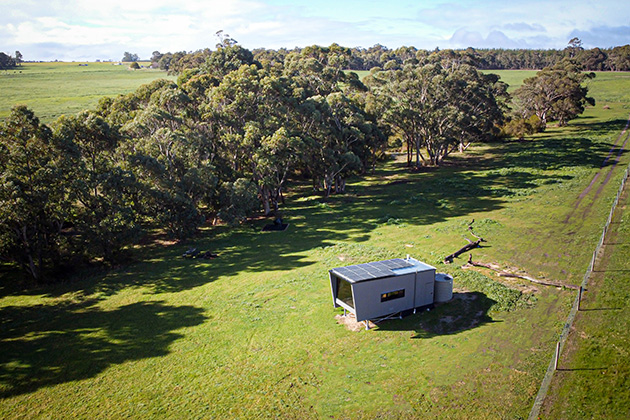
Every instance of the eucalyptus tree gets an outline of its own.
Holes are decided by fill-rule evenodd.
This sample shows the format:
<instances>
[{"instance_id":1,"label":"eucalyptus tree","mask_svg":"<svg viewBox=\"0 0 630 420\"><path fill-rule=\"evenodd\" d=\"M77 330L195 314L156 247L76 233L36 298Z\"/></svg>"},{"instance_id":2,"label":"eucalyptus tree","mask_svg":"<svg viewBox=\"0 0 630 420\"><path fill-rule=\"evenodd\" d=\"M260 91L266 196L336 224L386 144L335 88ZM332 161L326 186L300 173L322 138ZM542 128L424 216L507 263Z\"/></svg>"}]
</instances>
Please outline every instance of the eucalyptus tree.
<instances>
[{"instance_id":1,"label":"eucalyptus tree","mask_svg":"<svg viewBox=\"0 0 630 420\"><path fill-rule=\"evenodd\" d=\"M119 150L128 166L142 186L140 213L161 226L172 236L182 238L190 236L204 220L202 211L212 207L217 183L212 159L216 151L208 139L207 127L200 122L198 108L205 96L204 81L198 79L204 77L193 72L187 72L181 77L188 90L162 79L142 86L133 93L100 102L98 111L106 120L119 129L124 139ZM190 80L197 76L195 82Z\"/></svg>"},{"instance_id":2,"label":"eucalyptus tree","mask_svg":"<svg viewBox=\"0 0 630 420\"><path fill-rule=\"evenodd\" d=\"M311 176L315 188L323 187L324 193L327 198L332 192L341 193L345 191L345 180L350 174L362 172L369 161L370 146L384 139L380 134L376 126L356 102L342 92L333 92L326 96L315 95L300 103L296 117L299 132L305 143L305 158L303 170Z\"/></svg>"},{"instance_id":3,"label":"eucalyptus tree","mask_svg":"<svg viewBox=\"0 0 630 420\"><path fill-rule=\"evenodd\" d=\"M380 115L381 121L402 137L407 147L407 162L411 165L415 154L415 166L419 168L422 164L439 165L445 157L458 148L463 151L472 140L490 135L494 127L501 122L503 111L501 97L506 96L506 86L500 83L496 77L482 75L470 65L449 61L450 68L445 69L439 63L423 65L406 64L401 70L373 72L366 80L371 89L371 97L367 102L369 112Z\"/></svg>"},{"instance_id":4,"label":"eucalyptus tree","mask_svg":"<svg viewBox=\"0 0 630 420\"><path fill-rule=\"evenodd\" d=\"M215 120L218 128L222 153L227 155L226 160L232 163L232 179L248 177L257 185L261 204L266 214L271 213L271 207L277 208L283 186L292 167L296 162L301 148L299 139L293 133L293 117L296 100L292 94L291 86L287 78L277 76L255 65L243 65L237 70L226 75L218 86L210 90L203 120Z\"/></svg>"},{"instance_id":5,"label":"eucalyptus tree","mask_svg":"<svg viewBox=\"0 0 630 420\"><path fill-rule=\"evenodd\" d=\"M44 280L47 272L51 267L59 264L64 240L61 232L71 213L64 170L69 166L65 161L67 157L64 145L55 143L50 129L39 121L32 111L23 106L18 106L13 108L8 118L0 124L0 221L0 256L18 264L37 282Z\"/></svg>"},{"instance_id":6,"label":"eucalyptus tree","mask_svg":"<svg viewBox=\"0 0 630 420\"><path fill-rule=\"evenodd\" d=\"M526 119L535 114L541 121L544 128L548 121L553 119L557 120L559 126L565 126L567 122L583 112L587 104L595 105L594 99L588 96L588 88L582 84L588 79L595 77L594 73L583 73L580 66L573 60L566 59L552 67L548 67L540 71L533 77L525 79L522 86L514 92L517 114Z\"/></svg>"},{"instance_id":7,"label":"eucalyptus tree","mask_svg":"<svg viewBox=\"0 0 630 420\"><path fill-rule=\"evenodd\" d=\"M204 63L198 66L200 73L204 73L212 75L216 77L221 78L233 71L237 70L243 65L255 65L260 68L262 66L255 60L251 51L239 45L229 43L224 45L219 44L217 50L212 52L205 61Z\"/></svg>"},{"instance_id":8,"label":"eucalyptus tree","mask_svg":"<svg viewBox=\"0 0 630 420\"><path fill-rule=\"evenodd\" d=\"M383 123L391 127L393 131L401 136L406 144L408 165L411 165L415 153L417 167L421 166L422 162L426 160L421 150L425 143L432 141L433 132L429 123L429 118L435 101L440 95L434 91L439 85L435 78L440 77L442 70L439 65L418 66L408 65L401 70L372 72L367 82L374 97L369 101L370 111L379 114ZM444 113L449 111L445 108Z\"/></svg>"},{"instance_id":9,"label":"eucalyptus tree","mask_svg":"<svg viewBox=\"0 0 630 420\"><path fill-rule=\"evenodd\" d=\"M11 56L4 53L5 52L0 52L0 69L7 69L14 68L16 65L16 60L12 57Z\"/></svg>"},{"instance_id":10,"label":"eucalyptus tree","mask_svg":"<svg viewBox=\"0 0 630 420\"><path fill-rule=\"evenodd\" d=\"M138 200L139 186L135 177L131 172L120 167L116 154L121 139L118 130L107 123L104 118L94 112L84 111L76 115L60 117L53 125L54 135L57 140L71 145L78 152L78 159L75 166L70 170L68 184L73 205L73 220L77 235L73 242L74 252L85 255L90 258L97 257L109 262L118 261L124 254L124 248L137 240L141 231L138 222L137 208L133 205Z\"/></svg>"},{"instance_id":11,"label":"eucalyptus tree","mask_svg":"<svg viewBox=\"0 0 630 420\"><path fill-rule=\"evenodd\" d=\"M294 95L303 99L317 95L325 96L340 89L339 84L345 81L346 77L344 70L348 68L352 54L350 49L342 47L333 43L330 47L310 46L303 49L299 52L291 52L285 57L284 75L290 78L293 83L295 91Z\"/></svg>"},{"instance_id":12,"label":"eucalyptus tree","mask_svg":"<svg viewBox=\"0 0 630 420\"><path fill-rule=\"evenodd\" d=\"M119 95L116 97L105 97L100 99L94 112L103 117L108 124L114 127L121 127L128 122L134 119L135 115L148 104L154 92L160 91L166 86L174 86L171 81L164 79L157 79L149 83L141 86L133 92L125 95Z\"/></svg>"},{"instance_id":13,"label":"eucalyptus tree","mask_svg":"<svg viewBox=\"0 0 630 420\"><path fill-rule=\"evenodd\" d=\"M610 49L608 53L607 66L611 71L630 71L630 44L627 44L623 46L618 46Z\"/></svg>"},{"instance_id":14,"label":"eucalyptus tree","mask_svg":"<svg viewBox=\"0 0 630 420\"><path fill-rule=\"evenodd\" d=\"M333 44L329 47L313 46L288 54L285 60L285 74L290 80L293 96L297 101L295 117L296 131L303 140L306 159L301 167L303 172L312 176L315 188L323 187L326 197L333 192L343 192L345 188L345 179L349 174L363 171L369 165L375 149L385 140L375 123L362 107L363 102L361 97L367 90L355 73L344 73L352 58L352 50Z\"/></svg>"},{"instance_id":15,"label":"eucalyptus tree","mask_svg":"<svg viewBox=\"0 0 630 420\"><path fill-rule=\"evenodd\" d=\"M215 193L217 181L214 168L202 136L195 130L196 110L190 107L191 99L183 90L172 84L168 84L152 92L149 101L120 129L129 139L123 147L131 169L143 185L143 213L161 226L172 236L183 239L194 233L204 220L203 209L211 208Z\"/></svg>"},{"instance_id":16,"label":"eucalyptus tree","mask_svg":"<svg viewBox=\"0 0 630 420\"><path fill-rule=\"evenodd\" d=\"M455 96L458 109L458 120L454 125L456 137L458 141L457 147L461 153L474 141L488 140L499 134L504 117L508 110L508 103L510 96L507 92L508 85L500 80L500 77L494 74L483 74L470 65L461 65L452 69L447 78L451 95ZM444 157L455 149L451 147Z\"/></svg>"}]
</instances>

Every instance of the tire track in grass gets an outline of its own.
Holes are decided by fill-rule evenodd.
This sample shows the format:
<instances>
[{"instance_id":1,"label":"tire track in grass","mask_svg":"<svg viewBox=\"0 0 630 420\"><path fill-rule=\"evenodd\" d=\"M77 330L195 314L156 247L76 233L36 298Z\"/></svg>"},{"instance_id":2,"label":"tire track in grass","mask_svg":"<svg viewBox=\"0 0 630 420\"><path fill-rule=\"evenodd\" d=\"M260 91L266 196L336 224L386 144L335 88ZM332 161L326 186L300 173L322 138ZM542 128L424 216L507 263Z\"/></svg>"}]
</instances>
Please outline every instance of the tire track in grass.
<instances>
[{"instance_id":1,"label":"tire track in grass","mask_svg":"<svg viewBox=\"0 0 630 420\"><path fill-rule=\"evenodd\" d=\"M573 411L561 418L577 418L575 413L586 410L587 414L593 418L628 418L616 416L602 416L602 413L611 413L627 411L627 407L618 400L608 401L607 392L602 392L602 387L609 387L611 394L626 391L623 380L628 377L627 371L622 371L618 378L615 363L619 366L627 366L628 355L626 351L619 352L618 357L604 367L597 364L601 353L588 351L590 345L599 348L616 349L623 348L614 345L624 341L621 330L612 333L613 341L606 341L608 333L598 337L592 334L606 327L601 323L616 324L627 320L621 312L615 316L615 311L625 311L622 297L611 305L611 298L606 298L606 293L619 295L619 286L623 287L624 277L616 281L606 280L606 274L627 272L616 265L615 256L622 257L624 244L623 222L629 209L628 203L629 185L626 181L624 188L620 188L618 204L611 211L610 229L603 234L602 247L594 264L597 269L592 271L588 279L587 297L581 301L590 306L575 313L575 318L571 325L564 344L563 368L559 368L560 375L549 375L547 392L538 400L539 405L533 405L529 419L557 418L569 408ZM599 371L602 375L609 371L615 372L612 380L609 375L606 379L597 375L591 378L596 381L584 381L589 371ZM594 415L587 410L601 404L602 410ZM565 393L571 394L572 400L567 403ZM596 297L601 294L601 301ZM623 238L620 243L618 237ZM597 400L592 399L593 394Z\"/></svg>"},{"instance_id":2,"label":"tire track in grass","mask_svg":"<svg viewBox=\"0 0 630 420\"><path fill-rule=\"evenodd\" d=\"M595 195L594 200L600 195L604 187L610 179L612 175L613 170L619 162L622 154L630 137L630 132L628 132L623 143L620 148L614 161L610 168L610 169L604 181L601 186L597 190Z\"/></svg>"},{"instance_id":3,"label":"tire track in grass","mask_svg":"<svg viewBox=\"0 0 630 420\"><path fill-rule=\"evenodd\" d=\"M622 212L627 211L625 203L620 205L619 198L628 193L627 192L628 185L626 181L629 177L630 165L629 165L620 186L617 197L612 206L610 216L603 231L599 243L594 252L592 261L586 272L581 286L582 290L588 290L586 287L592 278L596 264L601 264L604 272L606 265L602 264L605 260L604 257L610 249L606 249L606 237L616 234L615 230L611 233L608 229L614 213L618 209ZM554 351L554 356L550 362L527 420L533 420L540 419L540 412L543 405L547 399L547 394L556 370L557 355ZM575 299L568 317L558 341L558 348L560 355L572 330L574 321L579 309L580 294ZM553 405L556 400L548 400L547 403ZM595 286L591 291L592 293L597 287L596 283ZM598 273L601 267L598 267Z\"/></svg>"},{"instance_id":4,"label":"tire track in grass","mask_svg":"<svg viewBox=\"0 0 630 420\"><path fill-rule=\"evenodd\" d=\"M612 175L614 169L618 163L624 150L630 135L628 129L630 126L630 115L627 122L627 123L615 141L601 165L599 169L587 187L581 192L573 206L572 210L565 218L564 223L567 224L574 215L584 198L589 194L601 175L611 157L613 156L619 142L625 137L625 139L619 149L614 162L610 167L608 174L597 190L592 203L586 207L582 217L583 219L591 210L595 201L603 190L603 189L609 181Z\"/></svg>"}]
</instances>

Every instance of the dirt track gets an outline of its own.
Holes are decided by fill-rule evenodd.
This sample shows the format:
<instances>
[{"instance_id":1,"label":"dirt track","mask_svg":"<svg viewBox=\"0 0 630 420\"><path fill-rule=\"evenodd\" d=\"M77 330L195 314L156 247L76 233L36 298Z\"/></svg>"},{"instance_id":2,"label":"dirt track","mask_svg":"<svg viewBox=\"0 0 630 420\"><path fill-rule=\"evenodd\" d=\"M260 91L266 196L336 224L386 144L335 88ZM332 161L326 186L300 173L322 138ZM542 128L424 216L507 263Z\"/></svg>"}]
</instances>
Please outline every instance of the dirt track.
<instances>
[{"instance_id":1,"label":"dirt track","mask_svg":"<svg viewBox=\"0 0 630 420\"><path fill-rule=\"evenodd\" d=\"M592 198L592 202L583 209L582 216L582 220L589 214L595 202L612 177L612 173L619 162L622 154L630 138L630 131L628 130L630 126L630 116L626 125L614 142L608 154L602 163L598 171L589 184L579 195L571 211L564 220L564 223L568 223L577 211L585 197L589 195L603 173L607 173L605 177L600 183ZM610 159L616 153L613 163L609 164ZM623 139L623 143L619 144Z\"/></svg>"}]
</instances>

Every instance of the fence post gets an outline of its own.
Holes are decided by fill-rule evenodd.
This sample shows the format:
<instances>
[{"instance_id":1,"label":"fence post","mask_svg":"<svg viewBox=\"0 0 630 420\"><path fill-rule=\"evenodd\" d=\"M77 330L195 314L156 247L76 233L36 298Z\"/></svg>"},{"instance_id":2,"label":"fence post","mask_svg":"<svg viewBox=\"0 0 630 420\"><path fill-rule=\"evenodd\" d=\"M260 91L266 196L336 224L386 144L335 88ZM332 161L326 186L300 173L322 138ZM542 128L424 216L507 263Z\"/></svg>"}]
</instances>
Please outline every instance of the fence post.
<instances>
[{"instance_id":1,"label":"fence post","mask_svg":"<svg viewBox=\"0 0 630 420\"><path fill-rule=\"evenodd\" d=\"M585 290L585 286L588 282L594 268L595 262L599 248L603 245L604 239L612 219L615 210L619 202L619 199L623 193L627 179L630 178L630 165L628 165L621 183L621 186L613 203L609 217L609 221L607 222L600 240L600 244L596 249L593 255L590 265L585 274L581 285L579 291L577 304L573 303L571 312L570 312L562 333L556 345L554 358L550 363L544 377L528 418L530 420L534 420L539 418L539 414L551 382L554 373L558 368L561 344L565 341L572 325L577 312L580 308L582 295Z\"/></svg>"},{"instance_id":2,"label":"fence post","mask_svg":"<svg viewBox=\"0 0 630 420\"><path fill-rule=\"evenodd\" d=\"M558 366L559 359L560 353L560 341L558 341L556 347L555 360L554 367L554 371L557 370Z\"/></svg>"}]
</instances>

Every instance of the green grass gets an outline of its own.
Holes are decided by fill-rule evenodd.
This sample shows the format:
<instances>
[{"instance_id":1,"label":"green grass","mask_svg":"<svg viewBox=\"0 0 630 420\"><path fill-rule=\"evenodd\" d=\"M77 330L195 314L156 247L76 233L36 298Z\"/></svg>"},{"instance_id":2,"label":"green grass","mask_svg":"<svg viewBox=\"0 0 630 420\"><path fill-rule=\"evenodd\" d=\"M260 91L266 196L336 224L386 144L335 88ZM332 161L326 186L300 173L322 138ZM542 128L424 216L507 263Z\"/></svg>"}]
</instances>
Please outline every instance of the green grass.
<instances>
[{"instance_id":1,"label":"green grass","mask_svg":"<svg viewBox=\"0 0 630 420\"><path fill-rule=\"evenodd\" d=\"M603 256L598 260L594 274L589 283L563 355L543 409L543 418L598 418L617 419L628 418L630 411L630 368L628 364L628 331L630 331L630 314L629 310L630 292L627 285L630 279L630 262L627 257L630 253L630 189L627 189L613 220Z\"/></svg>"},{"instance_id":2,"label":"green grass","mask_svg":"<svg viewBox=\"0 0 630 420\"><path fill-rule=\"evenodd\" d=\"M578 195L588 186L628 118L622 107L604 110L597 106L562 130L552 127L528 141L478 145L464 156L456 156L440 169L409 173L400 160L390 160L368 176L348 181L347 193L323 202L307 184L293 184L283 215L290 225L286 232L261 232L263 219L237 229L207 227L197 239L184 244L139 248L139 262L104 273L92 272L59 285L30 290L17 287L11 267L0 267L0 418L78 417L83 418L420 418L526 418L575 295L572 291L538 286L533 294L524 280L501 283L492 273L462 270L464 255L449 266L441 264L443 257L464 245L468 223L475 218L475 232L487 240L484 247L473 251L474 259L522 269L535 276L575 285L580 282L595 247L622 174L630 159L625 153L606 184L600 183L574 208ZM332 267L409 254L455 276L456 299L433 310L383 323L373 330L353 332L336 323L327 272ZM214 260L185 260L179 256L191 246L221 254Z\"/></svg>"},{"instance_id":3,"label":"green grass","mask_svg":"<svg viewBox=\"0 0 630 420\"><path fill-rule=\"evenodd\" d=\"M370 73L370 71L364 70L350 70L347 72L353 72L357 74L361 80Z\"/></svg>"},{"instance_id":4,"label":"green grass","mask_svg":"<svg viewBox=\"0 0 630 420\"><path fill-rule=\"evenodd\" d=\"M627 87L630 82L630 72L596 72L596 78L586 82L589 89L589 94L595 98L597 102L596 107L601 107L608 106L612 107L621 105L623 109L630 110L630 92Z\"/></svg>"},{"instance_id":5,"label":"green grass","mask_svg":"<svg viewBox=\"0 0 630 420\"><path fill-rule=\"evenodd\" d=\"M512 92L522 85L524 79L536 76L537 70L484 70L483 73L491 73L499 75L501 79L499 79L509 85L508 92Z\"/></svg>"},{"instance_id":6,"label":"green grass","mask_svg":"<svg viewBox=\"0 0 630 420\"><path fill-rule=\"evenodd\" d=\"M140 86L158 78L177 79L173 76L167 76L165 72L158 70L142 69L133 71L125 64L117 66L112 63L87 63L89 66L78 66L85 63L75 63L61 62L57 63L26 63L14 70L0 71L0 119L7 118L12 107L18 104L27 104L43 122L50 123L63 114L73 114L85 109L93 109L102 96L112 96L132 92ZM150 63L140 63L146 66Z\"/></svg>"}]
</instances>

